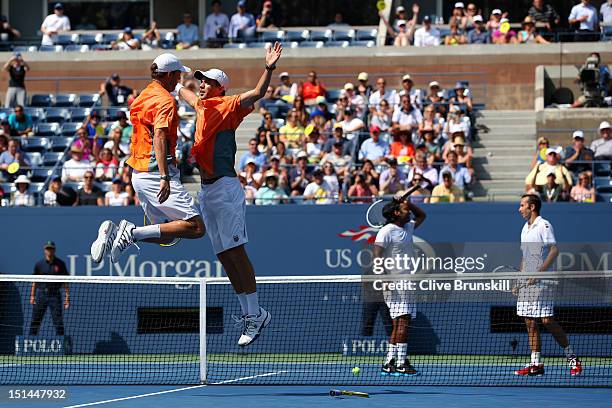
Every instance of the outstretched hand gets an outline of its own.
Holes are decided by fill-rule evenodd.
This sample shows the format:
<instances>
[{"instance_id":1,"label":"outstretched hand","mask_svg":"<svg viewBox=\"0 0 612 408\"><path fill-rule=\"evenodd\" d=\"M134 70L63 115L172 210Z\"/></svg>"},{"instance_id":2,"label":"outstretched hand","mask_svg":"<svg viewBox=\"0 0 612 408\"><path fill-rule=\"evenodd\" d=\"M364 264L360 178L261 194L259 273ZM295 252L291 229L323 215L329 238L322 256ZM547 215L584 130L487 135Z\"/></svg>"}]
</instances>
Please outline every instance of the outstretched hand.
<instances>
[{"instance_id":1,"label":"outstretched hand","mask_svg":"<svg viewBox=\"0 0 612 408\"><path fill-rule=\"evenodd\" d=\"M280 58L282 51L282 46L279 42L275 42L273 46L272 46L266 50L266 65L270 67L275 67L275 65Z\"/></svg>"}]
</instances>

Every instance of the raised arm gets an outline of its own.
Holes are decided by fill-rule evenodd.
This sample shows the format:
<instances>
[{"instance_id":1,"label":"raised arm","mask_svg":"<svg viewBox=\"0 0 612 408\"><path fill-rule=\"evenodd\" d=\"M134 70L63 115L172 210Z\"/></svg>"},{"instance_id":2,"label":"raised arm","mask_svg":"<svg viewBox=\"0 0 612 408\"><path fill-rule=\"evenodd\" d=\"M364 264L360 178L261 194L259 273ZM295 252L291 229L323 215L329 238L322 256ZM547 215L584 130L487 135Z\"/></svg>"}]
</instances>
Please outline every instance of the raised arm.
<instances>
[{"instance_id":1,"label":"raised arm","mask_svg":"<svg viewBox=\"0 0 612 408\"><path fill-rule=\"evenodd\" d=\"M181 84L179 83L176 87L177 91L178 89L177 94L186 102L192 107L195 109L196 106L198 102L198 96L192 91L186 88Z\"/></svg>"},{"instance_id":2,"label":"raised arm","mask_svg":"<svg viewBox=\"0 0 612 408\"><path fill-rule=\"evenodd\" d=\"M271 80L273 70L276 68L276 64L280 57L282 52L282 45L277 41L273 46L266 50L265 69L255 88L240 95L240 104L242 108L253 106L259 99L263 98Z\"/></svg>"},{"instance_id":3,"label":"raised arm","mask_svg":"<svg viewBox=\"0 0 612 408\"><path fill-rule=\"evenodd\" d=\"M415 229L419 227L423 222L426 218L426 214L421 208L414 204L409 201L408 200L408 204L410 211L414 214L415 228Z\"/></svg>"}]
</instances>

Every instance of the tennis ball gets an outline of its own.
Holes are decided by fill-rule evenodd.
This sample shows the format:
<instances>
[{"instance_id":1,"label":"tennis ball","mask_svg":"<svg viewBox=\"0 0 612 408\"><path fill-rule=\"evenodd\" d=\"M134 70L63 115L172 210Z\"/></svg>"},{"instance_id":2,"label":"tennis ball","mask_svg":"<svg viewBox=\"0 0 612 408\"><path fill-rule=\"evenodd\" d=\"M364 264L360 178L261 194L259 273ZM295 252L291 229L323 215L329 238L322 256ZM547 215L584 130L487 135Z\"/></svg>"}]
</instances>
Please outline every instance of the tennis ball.
<instances>
[{"instance_id":1,"label":"tennis ball","mask_svg":"<svg viewBox=\"0 0 612 408\"><path fill-rule=\"evenodd\" d=\"M359 375L360 371L360 368L358 367L353 367L351 371L352 371L353 375Z\"/></svg>"}]
</instances>

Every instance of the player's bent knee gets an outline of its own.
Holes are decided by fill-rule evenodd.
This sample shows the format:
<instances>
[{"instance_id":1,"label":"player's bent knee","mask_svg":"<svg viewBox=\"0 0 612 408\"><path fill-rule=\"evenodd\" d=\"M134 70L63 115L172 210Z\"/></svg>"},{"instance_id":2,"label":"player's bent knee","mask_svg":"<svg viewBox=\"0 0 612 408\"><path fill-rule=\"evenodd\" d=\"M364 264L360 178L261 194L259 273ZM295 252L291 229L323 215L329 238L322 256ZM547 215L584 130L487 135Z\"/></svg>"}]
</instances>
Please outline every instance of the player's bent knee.
<instances>
[{"instance_id":1,"label":"player's bent knee","mask_svg":"<svg viewBox=\"0 0 612 408\"><path fill-rule=\"evenodd\" d=\"M200 238L204 236L206 231L202 218L199 215L188 220L187 221L189 222L194 239L195 238Z\"/></svg>"}]
</instances>

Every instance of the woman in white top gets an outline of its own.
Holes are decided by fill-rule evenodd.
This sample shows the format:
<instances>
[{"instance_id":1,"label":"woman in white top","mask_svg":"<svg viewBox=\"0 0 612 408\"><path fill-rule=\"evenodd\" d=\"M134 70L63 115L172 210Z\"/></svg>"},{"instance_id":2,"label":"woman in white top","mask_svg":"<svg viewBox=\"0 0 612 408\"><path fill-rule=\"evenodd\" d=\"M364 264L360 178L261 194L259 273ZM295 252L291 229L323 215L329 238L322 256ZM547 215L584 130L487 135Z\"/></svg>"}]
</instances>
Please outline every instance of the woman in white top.
<instances>
[{"instance_id":1,"label":"woman in white top","mask_svg":"<svg viewBox=\"0 0 612 408\"><path fill-rule=\"evenodd\" d=\"M12 195L10 203L11 206L22 206L33 207L35 204L34 196L28 191L30 183L29 179L24 175L20 175L15 181L15 186L17 190Z\"/></svg>"},{"instance_id":2,"label":"woman in white top","mask_svg":"<svg viewBox=\"0 0 612 408\"><path fill-rule=\"evenodd\" d=\"M128 194L121 191L121 181L119 178L115 178L112 183L111 187L111 191L108 191L105 195L105 206L128 206Z\"/></svg>"}]
</instances>

